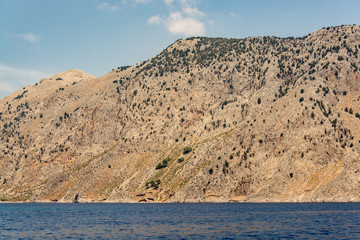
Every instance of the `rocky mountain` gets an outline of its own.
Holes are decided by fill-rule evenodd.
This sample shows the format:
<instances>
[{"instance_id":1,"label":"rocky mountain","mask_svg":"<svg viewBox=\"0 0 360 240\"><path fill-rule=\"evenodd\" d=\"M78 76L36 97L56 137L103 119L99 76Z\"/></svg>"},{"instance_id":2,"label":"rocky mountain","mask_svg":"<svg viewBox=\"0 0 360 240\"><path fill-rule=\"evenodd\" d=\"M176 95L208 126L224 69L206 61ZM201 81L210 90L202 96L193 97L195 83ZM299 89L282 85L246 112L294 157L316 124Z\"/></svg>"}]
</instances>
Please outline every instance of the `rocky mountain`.
<instances>
[{"instance_id":1,"label":"rocky mountain","mask_svg":"<svg viewBox=\"0 0 360 240\"><path fill-rule=\"evenodd\" d=\"M360 80L360 25L324 28L301 38L251 37L244 39L231 39L198 37L179 40L151 59L129 67L120 67L99 78L78 70L71 70L42 80L37 84L25 87L0 100L0 197L2 201L70 202L74 201L85 202L100 201L117 202L272 202L339 201L360 201Z\"/></svg>"}]
</instances>

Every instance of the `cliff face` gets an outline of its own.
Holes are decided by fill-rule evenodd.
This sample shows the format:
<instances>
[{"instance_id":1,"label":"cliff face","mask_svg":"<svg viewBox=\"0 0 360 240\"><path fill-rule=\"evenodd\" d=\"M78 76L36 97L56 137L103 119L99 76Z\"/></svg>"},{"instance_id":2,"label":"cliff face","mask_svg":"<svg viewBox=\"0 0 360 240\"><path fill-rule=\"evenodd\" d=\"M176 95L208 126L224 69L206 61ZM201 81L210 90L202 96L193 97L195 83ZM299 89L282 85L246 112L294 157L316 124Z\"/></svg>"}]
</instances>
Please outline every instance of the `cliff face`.
<instances>
[{"instance_id":1,"label":"cliff face","mask_svg":"<svg viewBox=\"0 0 360 240\"><path fill-rule=\"evenodd\" d=\"M360 140L359 71L360 27L355 25L322 29L303 38L252 37L244 39L194 38L179 40L150 60L130 67L120 67L101 77L96 78L79 70L71 70L42 80L34 86L28 86L0 100L0 151L0 199L14 201L51 201L72 202L76 195L79 201L161 202L274 201L360 201L360 167L359 154Z\"/></svg>"}]
</instances>

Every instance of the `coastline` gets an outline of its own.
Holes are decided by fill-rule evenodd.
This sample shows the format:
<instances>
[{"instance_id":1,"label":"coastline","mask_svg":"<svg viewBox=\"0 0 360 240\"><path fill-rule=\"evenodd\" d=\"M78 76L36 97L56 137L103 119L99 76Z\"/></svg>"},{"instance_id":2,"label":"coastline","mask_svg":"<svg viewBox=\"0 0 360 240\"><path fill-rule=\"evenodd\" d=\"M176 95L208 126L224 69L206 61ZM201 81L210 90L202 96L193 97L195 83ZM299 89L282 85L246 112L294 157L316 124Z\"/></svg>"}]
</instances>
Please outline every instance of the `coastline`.
<instances>
[{"instance_id":1,"label":"coastline","mask_svg":"<svg viewBox=\"0 0 360 240\"><path fill-rule=\"evenodd\" d=\"M27 203L34 204L93 204L91 203L98 204L248 204L246 203L253 204L280 204L313 203L360 203L360 201L215 201L217 202L211 201L187 201L179 202L181 201L165 202L154 201L150 202L124 201L125 202L117 201L80 201L76 203L71 201L48 201L42 200L44 201L0 201L0 204L29 204Z\"/></svg>"}]
</instances>

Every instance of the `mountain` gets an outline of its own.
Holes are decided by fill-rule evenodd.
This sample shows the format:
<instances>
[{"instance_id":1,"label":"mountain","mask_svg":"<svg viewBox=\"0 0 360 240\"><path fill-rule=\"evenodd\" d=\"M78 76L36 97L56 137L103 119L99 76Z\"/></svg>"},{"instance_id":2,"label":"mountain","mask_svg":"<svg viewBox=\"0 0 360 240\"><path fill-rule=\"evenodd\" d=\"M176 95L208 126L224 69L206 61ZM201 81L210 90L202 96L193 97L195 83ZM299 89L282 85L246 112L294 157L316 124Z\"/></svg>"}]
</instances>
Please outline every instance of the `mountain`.
<instances>
[{"instance_id":1,"label":"mountain","mask_svg":"<svg viewBox=\"0 0 360 240\"><path fill-rule=\"evenodd\" d=\"M151 59L129 67L120 67L99 78L78 70L71 70L42 80L37 84L25 87L0 100L0 200L5 201L66 202L78 201L83 202L270 202L360 201L360 105L359 57L360 41L360 25L324 28L301 38L255 37L234 39L197 37L179 40Z\"/></svg>"}]
</instances>

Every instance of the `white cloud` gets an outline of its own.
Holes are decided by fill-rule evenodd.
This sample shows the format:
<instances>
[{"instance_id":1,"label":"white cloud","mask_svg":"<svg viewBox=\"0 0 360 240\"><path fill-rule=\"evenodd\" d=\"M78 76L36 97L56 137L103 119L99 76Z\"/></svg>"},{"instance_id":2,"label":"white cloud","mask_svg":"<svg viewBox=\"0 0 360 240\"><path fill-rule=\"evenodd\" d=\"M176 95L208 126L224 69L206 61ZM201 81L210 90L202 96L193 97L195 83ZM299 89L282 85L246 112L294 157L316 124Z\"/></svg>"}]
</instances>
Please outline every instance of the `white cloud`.
<instances>
[{"instance_id":1,"label":"white cloud","mask_svg":"<svg viewBox=\"0 0 360 240\"><path fill-rule=\"evenodd\" d=\"M168 29L171 33L176 34L188 36L201 36L205 35L206 30L205 29L205 24L193 18L187 17L183 17L181 13L179 12L172 12L169 17L167 22L165 23Z\"/></svg>"},{"instance_id":2,"label":"white cloud","mask_svg":"<svg viewBox=\"0 0 360 240\"><path fill-rule=\"evenodd\" d=\"M41 35L37 35L33 33L28 32L30 33L18 34L14 34L14 36L32 43L37 43L39 42L41 37L39 36Z\"/></svg>"},{"instance_id":3,"label":"white cloud","mask_svg":"<svg viewBox=\"0 0 360 240\"><path fill-rule=\"evenodd\" d=\"M104 2L100 4L96 7L99 9L104 9L108 7L109 5L109 3L108 2Z\"/></svg>"},{"instance_id":4,"label":"white cloud","mask_svg":"<svg viewBox=\"0 0 360 240\"><path fill-rule=\"evenodd\" d=\"M119 7L115 5L111 5L107 2L104 2L102 3L98 5L97 4L97 9L102 10L117 10L121 9Z\"/></svg>"},{"instance_id":5,"label":"white cloud","mask_svg":"<svg viewBox=\"0 0 360 240\"><path fill-rule=\"evenodd\" d=\"M3 65L0 65L0 98L11 93L16 90L39 81L41 79L49 76L53 74L44 73L36 70L15 68Z\"/></svg>"},{"instance_id":6,"label":"white cloud","mask_svg":"<svg viewBox=\"0 0 360 240\"><path fill-rule=\"evenodd\" d=\"M159 16L161 15L156 15L151 17L147 20L147 24L149 25L156 24L160 24L162 21L161 17Z\"/></svg>"},{"instance_id":7,"label":"white cloud","mask_svg":"<svg viewBox=\"0 0 360 240\"><path fill-rule=\"evenodd\" d=\"M170 33L178 35L191 36L204 36L206 32L206 25L202 18L207 14L201 11L195 6L197 1L195 0L163 0L165 4L170 5L175 4L171 8L175 7L179 10L177 10L170 12L168 17L161 17L160 15L156 15L151 17L147 20L147 25L161 25L165 26Z\"/></svg>"},{"instance_id":8,"label":"white cloud","mask_svg":"<svg viewBox=\"0 0 360 240\"><path fill-rule=\"evenodd\" d=\"M240 15L233 12L230 12L229 15L234 18L239 20L243 20L243 19Z\"/></svg>"},{"instance_id":9,"label":"white cloud","mask_svg":"<svg viewBox=\"0 0 360 240\"><path fill-rule=\"evenodd\" d=\"M192 8L190 7L185 7L181 9L183 10L183 12L190 16L199 16L201 17L206 15L201 11L199 11L197 7Z\"/></svg>"}]
</instances>

